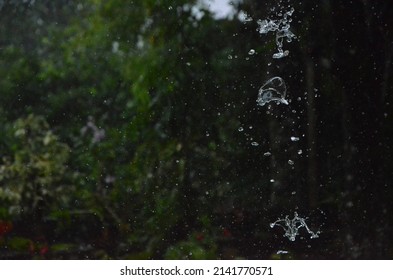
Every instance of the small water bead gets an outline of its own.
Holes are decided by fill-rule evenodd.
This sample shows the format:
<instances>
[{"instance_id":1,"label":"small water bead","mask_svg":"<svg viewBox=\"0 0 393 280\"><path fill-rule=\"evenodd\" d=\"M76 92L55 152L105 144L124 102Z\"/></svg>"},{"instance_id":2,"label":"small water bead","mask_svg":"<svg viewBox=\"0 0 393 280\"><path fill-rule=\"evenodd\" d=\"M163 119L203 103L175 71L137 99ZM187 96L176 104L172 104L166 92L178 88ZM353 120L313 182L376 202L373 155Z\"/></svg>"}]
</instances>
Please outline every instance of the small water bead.
<instances>
[{"instance_id":1,"label":"small water bead","mask_svg":"<svg viewBox=\"0 0 393 280\"><path fill-rule=\"evenodd\" d=\"M300 140L299 137L294 137L293 135L290 139L292 140L290 141L296 142Z\"/></svg>"},{"instance_id":2,"label":"small water bead","mask_svg":"<svg viewBox=\"0 0 393 280\"><path fill-rule=\"evenodd\" d=\"M270 179L270 182L273 183L276 181L274 179Z\"/></svg>"},{"instance_id":3,"label":"small water bead","mask_svg":"<svg viewBox=\"0 0 393 280\"><path fill-rule=\"evenodd\" d=\"M259 143L255 142L252 142L251 145L254 146L259 146Z\"/></svg>"},{"instance_id":4,"label":"small water bead","mask_svg":"<svg viewBox=\"0 0 393 280\"><path fill-rule=\"evenodd\" d=\"M302 149L298 150L297 154L298 152L298 155L300 155L304 152L301 150Z\"/></svg>"},{"instance_id":5,"label":"small water bead","mask_svg":"<svg viewBox=\"0 0 393 280\"><path fill-rule=\"evenodd\" d=\"M266 152L265 151L264 156L269 157L267 156L271 156L271 153L270 152Z\"/></svg>"},{"instance_id":6,"label":"small water bead","mask_svg":"<svg viewBox=\"0 0 393 280\"><path fill-rule=\"evenodd\" d=\"M254 55L256 53L254 49L249 49L251 50L247 53L250 55Z\"/></svg>"},{"instance_id":7,"label":"small water bead","mask_svg":"<svg viewBox=\"0 0 393 280\"><path fill-rule=\"evenodd\" d=\"M288 251L282 250L278 250L276 253L277 255L284 254L288 254Z\"/></svg>"},{"instance_id":8,"label":"small water bead","mask_svg":"<svg viewBox=\"0 0 393 280\"><path fill-rule=\"evenodd\" d=\"M244 131L244 128L243 127L239 127L238 130L240 132Z\"/></svg>"},{"instance_id":9,"label":"small water bead","mask_svg":"<svg viewBox=\"0 0 393 280\"><path fill-rule=\"evenodd\" d=\"M287 105L289 104L287 100L285 99L286 95L286 87L285 83L283 79L279 77L273 77L264 84L259 90L257 101L257 102L259 106L263 106L268 103L272 101L279 103L277 104L282 103Z\"/></svg>"},{"instance_id":10,"label":"small water bead","mask_svg":"<svg viewBox=\"0 0 393 280\"><path fill-rule=\"evenodd\" d=\"M228 59L231 60L233 59L232 55L228 55Z\"/></svg>"},{"instance_id":11,"label":"small water bead","mask_svg":"<svg viewBox=\"0 0 393 280\"><path fill-rule=\"evenodd\" d=\"M294 165L294 161L290 160L288 160L288 164L293 165Z\"/></svg>"},{"instance_id":12,"label":"small water bead","mask_svg":"<svg viewBox=\"0 0 393 280\"><path fill-rule=\"evenodd\" d=\"M285 51L280 51L277 53L273 54L272 58L273 57L275 59L279 59L285 57L289 55L289 51L287 50Z\"/></svg>"}]
</instances>

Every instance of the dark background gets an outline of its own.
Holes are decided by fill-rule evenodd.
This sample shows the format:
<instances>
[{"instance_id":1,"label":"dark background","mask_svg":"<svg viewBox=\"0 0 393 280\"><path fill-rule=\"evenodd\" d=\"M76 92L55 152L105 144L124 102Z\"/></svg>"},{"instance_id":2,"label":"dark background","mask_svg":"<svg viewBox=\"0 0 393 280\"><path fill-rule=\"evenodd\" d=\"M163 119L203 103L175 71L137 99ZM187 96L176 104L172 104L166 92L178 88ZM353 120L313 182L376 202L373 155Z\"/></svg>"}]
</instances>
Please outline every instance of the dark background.
<instances>
[{"instance_id":1,"label":"dark background","mask_svg":"<svg viewBox=\"0 0 393 280\"><path fill-rule=\"evenodd\" d=\"M235 5L237 12L244 11L255 20L248 22L239 21L237 13L232 19L215 19L208 10L202 10L203 15L192 13L193 1L128 1L114 0L100 1L48 0L22 1L2 0L0 4L0 259L42 258L57 259L234 259L286 258L301 259L389 259L393 258L392 183L393 170L392 153L393 117L392 102L393 2L364 0L245 1ZM256 20L273 17L280 6L285 12L290 5L295 8L290 29L298 38L283 47L291 52L288 57L278 60L271 59L276 50L274 34L259 35ZM256 103L259 88L273 76L281 76L287 82L289 106L272 103L261 108ZM295 211L304 218L312 231L321 231L319 238L312 239L303 227L295 242L288 241L280 227L270 228L269 224L288 215L293 218ZM290 136L300 137L298 142L291 142ZM279 255L277 250L287 250L289 254ZM249 49L255 49L256 55L248 55Z\"/></svg>"}]
</instances>

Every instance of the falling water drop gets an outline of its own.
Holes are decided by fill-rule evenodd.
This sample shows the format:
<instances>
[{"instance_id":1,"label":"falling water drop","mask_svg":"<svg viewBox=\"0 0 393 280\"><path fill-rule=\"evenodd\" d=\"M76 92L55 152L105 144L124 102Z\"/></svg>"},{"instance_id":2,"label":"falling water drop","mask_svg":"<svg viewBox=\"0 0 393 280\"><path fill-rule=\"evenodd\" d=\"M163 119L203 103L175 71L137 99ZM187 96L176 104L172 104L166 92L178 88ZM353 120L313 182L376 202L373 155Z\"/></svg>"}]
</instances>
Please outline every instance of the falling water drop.
<instances>
[{"instance_id":1,"label":"falling water drop","mask_svg":"<svg viewBox=\"0 0 393 280\"><path fill-rule=\"evenodd\" d=\"M299 141L299 137L295 137L293 136L289 139L292 139L290 140L294 142Z\"/></svg>"},{"instance_id":2,"label":"falling water drop","mask_svg":"<svg viewBox=\"0 0 393 280\"><path fill-rule=\"evenodd\" d=\"M294 165L294 161L290 160L288 160L288 164L293 165Z\"/></svg>"},{"instance_id":3,"label":"falling water drop","mask_svg":"<svg viewBox=\"0 0 393 280\"><path fill-rule=\"evenodd\" d=\"M256 53L254 49L250 49L248 53L250 55L254 55Z\"/></svg>"},{"instance_id":4,"label":"falling water drop","mask_svg":"<svg viewBox=\"0 0 393 280\"><path fill-rule=\"evenodd\" d=\"M286 87L285 83L283 79L279 77L273 77L264 84L259 90L258 97L257 101L258 105L263 106L268 103L272 101L276 101L278 103L282 103L288 105L288 101L285 99L286 95Z\"/></svg>"}]
</instances>

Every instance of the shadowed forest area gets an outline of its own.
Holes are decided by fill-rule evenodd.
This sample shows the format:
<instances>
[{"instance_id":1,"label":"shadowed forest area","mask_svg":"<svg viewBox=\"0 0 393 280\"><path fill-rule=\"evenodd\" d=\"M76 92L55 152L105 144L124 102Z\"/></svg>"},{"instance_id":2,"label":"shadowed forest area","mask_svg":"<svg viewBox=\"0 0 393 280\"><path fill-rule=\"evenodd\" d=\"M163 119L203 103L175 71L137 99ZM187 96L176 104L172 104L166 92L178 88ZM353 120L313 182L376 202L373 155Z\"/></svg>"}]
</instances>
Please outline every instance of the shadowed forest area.
<instances>
[{"instance_id":1,"label":"shadowed forest area","mask_svg":"<svg viewBox=\"0 0 393 280\"><path fill-rule=\"evenodd\" d=\"M0 259L393 259L393 107L393 2L364 0L243 1L234 3L235 14L227 18L216 18L206 7L196 6L196 1L105 0L1 0L0 5ZM271 58L277 49L274 33L260 34L257 21L270 17L280 7L285 11L294 8L290 30L297 36L292 42L283 42L290 55L280 59ZM257 105L258 91L265 82L277 75L286 82L288 105L272 102L263 106ZM296 212L304 219L310 229L320 236L312 239L304 227L300 229L295 241L290 241L281 227L270 227L271 223L287 216L292 220Z\"/></svg>"}]
</instances>

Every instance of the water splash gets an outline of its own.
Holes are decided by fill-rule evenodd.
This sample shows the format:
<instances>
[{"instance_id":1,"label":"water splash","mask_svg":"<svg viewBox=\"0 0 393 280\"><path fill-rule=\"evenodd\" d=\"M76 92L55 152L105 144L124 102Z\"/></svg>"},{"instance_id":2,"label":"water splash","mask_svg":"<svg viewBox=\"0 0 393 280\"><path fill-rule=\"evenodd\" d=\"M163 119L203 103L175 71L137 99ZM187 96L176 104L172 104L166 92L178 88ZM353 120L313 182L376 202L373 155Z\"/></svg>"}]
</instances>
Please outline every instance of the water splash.
<instances>
[{"instance_id":1,"label":"water splash","mask_svg":"<svg viewBox=\"0 0 393 280\"><path fill-rule=\"evenodd\" d=\"M283 79L279 77L274 77L267 81L259 90L258 98L257 101L258 105L263 106L268 103L272 101L276 101L278 104L281 103L288 105L288 101L285 99L286 95L286 87L285 83Z\"/></svg>"},{"instance_id":2,"label":"water splash","mask_svg":"<svg viewBox=\"0 0 393 280\"><path fill-rule=\"evenodd\" d=\"M276 226L283 228L285 232L284 237L286 237L291 241L295 241L297 236L299 235L299 229L304 227L310 235L310 239L318 238L320 233L320 231L319 231L315 233L309 229L309 228L305 221L307 219L299 217L298 213L294 211L294 218L290 219L288 215L283 219L279 219L276 221L270 224L270 227L273 228Z\"/></svg>"},{"instance_id":3,"label":"water splash","mask_svg":"<svg viewBox=\"0 0 393 280\"><path fill-rule=\"evenodd\" d=\"M260 34L266 34L269 32L276 32L276 43L278 51L277 53L273 54L273 58L277 59L285 57L289 55L289 50L283 50L283 41L285 37L287 42L291 42L295 38L296 38L295 34L290 31L290 24L292 20L291 17L294 11L294 8L291 8L290 10L284 13L279 13L278 15L283 17L280 19L276 19L258 20L257 23L259 25L258 30Z\"/></svg>"}]
</instances>

